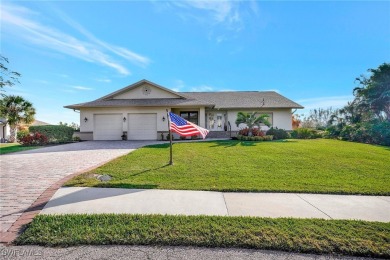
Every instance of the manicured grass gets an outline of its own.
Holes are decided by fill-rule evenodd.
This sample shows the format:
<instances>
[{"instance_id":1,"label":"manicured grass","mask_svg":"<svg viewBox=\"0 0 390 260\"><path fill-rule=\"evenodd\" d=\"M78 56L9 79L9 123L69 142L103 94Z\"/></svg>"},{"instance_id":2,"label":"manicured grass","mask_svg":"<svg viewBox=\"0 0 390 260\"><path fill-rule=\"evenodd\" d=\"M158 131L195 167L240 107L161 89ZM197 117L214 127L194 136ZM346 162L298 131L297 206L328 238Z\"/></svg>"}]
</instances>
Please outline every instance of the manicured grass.
<instances>
[{"instance_id":1,"label":"manicured grass","mask_svg":"<svg viewBox=\"0 0 390 260\"><path fill-rule=\"evenodd\" d=\"M16 152L33 149L39 148L39 146L23 146L18 143L1 143L0 146L0 154L4 154Z\"/></svg>"},{"instance_id":2,"label":"manicured grass","mask_svg":"<svg viewBox=\"0 0 390 260\"><path fill-rule=\"evenodd\" d=\"M147 188L197 190L232 191L287 192L388 195L390 194L390 148L365 144L333 140L319 139L315 140L296 140L265 142L216 141L212 142L178 143L173 145L174 161L174 166L168 166L169 148L168 144L163 144L145 147L115 160L88 173L78 176L66 183L67 186L111 187L130 188ZM107 183L103 183L93 177L93 173L110 175L114 178Z\"/></svg>"},{"instance_id":3,"label":"manicured grass","mask_svg":"<svg viewBox=\"0 0 390 260\"><path fill-rule=\"evenodd\" d=\"M266 218L240 217L145 215L127 215L103 214L101 215L38 215L23 234L17 239L16 244L21 245L33 244L47 246L101 245L106 244L133 245L161 245L219 247L234 247L278 250L307 253L328 254L339 254L359 256L390 257L390 223L341 220L304 219L280 218L276 219Z\"/></svg>"}]
</instances>

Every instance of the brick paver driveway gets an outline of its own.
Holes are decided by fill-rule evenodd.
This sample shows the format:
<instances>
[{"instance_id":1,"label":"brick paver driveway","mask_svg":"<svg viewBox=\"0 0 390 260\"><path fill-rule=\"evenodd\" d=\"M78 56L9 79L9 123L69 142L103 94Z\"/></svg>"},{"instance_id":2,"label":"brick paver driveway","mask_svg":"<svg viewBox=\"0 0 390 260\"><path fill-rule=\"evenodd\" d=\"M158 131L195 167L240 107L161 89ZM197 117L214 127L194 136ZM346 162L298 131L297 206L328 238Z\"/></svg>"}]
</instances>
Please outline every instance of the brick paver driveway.
<instances>
[{"instance_id":1,"label":"brick paver driveway","mask_svg":"<svg viewBox=\"0 0 390 260\"><path fill-rule=\"evenodd\" d=\"M71 174L83 171L111 160L115 158L128 153L139 147L150 144L156 143L156 141L90 141L49 147L0 156L0 188L1 186L0 195L1 199L0 204L0 231L4 232L8 231L12 225L22 214L27 209L32 205L43 192L58 181Z\"/></svg>"}]
</instances>

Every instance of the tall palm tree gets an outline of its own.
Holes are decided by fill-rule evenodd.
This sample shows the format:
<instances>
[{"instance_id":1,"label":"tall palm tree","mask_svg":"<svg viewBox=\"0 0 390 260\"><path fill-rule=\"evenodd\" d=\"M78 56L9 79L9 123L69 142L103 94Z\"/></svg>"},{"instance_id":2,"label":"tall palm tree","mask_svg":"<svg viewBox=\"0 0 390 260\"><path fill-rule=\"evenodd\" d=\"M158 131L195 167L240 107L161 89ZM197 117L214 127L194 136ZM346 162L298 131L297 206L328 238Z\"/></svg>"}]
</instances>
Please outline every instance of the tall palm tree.
<instances>
[{"instance_id":1,"label":"tall palm tree","mask_svg":"<svg viewBox=\"0 0 390 260\"><path fill-rule=\"evenodd\" d=\"M260 124L262 123L268 126L268 128L271 124L268 120L269 115L263 114L257 116L258 112L246 113L242 112L238 112L237 114L237 118L235 122L237 126L238 127L240 123L246 124L249 129L249 135L253 134L252 133L252 129L254 126L258 126L260 129Z\"/></svg>"},{"instance_id":2,"label":"tall palm tree","mask_svg":"<svg viewBox=\"0 0 390 260\"><path fill-rule=\"evenodd\" d=\"M34 122L34 116L36 112L31 102L27 101L21 96L16 96L10 95L12 96L6 96L0 100L0 116L5 118L10 127L10 141L11 143L15 142L16 136L16 129L19 124L23 123L28 124Z\"/></svg>"}]
</instances>

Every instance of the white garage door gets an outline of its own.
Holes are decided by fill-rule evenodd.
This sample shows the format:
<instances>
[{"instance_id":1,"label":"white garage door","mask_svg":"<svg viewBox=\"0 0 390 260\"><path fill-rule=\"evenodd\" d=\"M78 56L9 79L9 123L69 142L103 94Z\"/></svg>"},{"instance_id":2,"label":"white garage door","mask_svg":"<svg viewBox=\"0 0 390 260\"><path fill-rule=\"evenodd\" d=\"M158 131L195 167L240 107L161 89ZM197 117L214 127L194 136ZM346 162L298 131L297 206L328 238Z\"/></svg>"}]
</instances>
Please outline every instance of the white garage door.
<instances>
[{"instance_id":1,"label":"white garage door","mask_svg":"<svg viewBox=\"0 0 390 260\"><path fill-rule=\"evenodd\" d=\"M102 114L100 115L95 115L94 118L94 123L95 121L93 136L94 136L94 140L122 140L121 136L123 135L123 123L122 114Z\"/></svg>"},{"instance_id":2,"label":"white garage door","mask_svg":"<svg viewBox=\"0 0 390 260\"><path fill-rule=\"evenodd\" d=\"M157 114L144 114L138 113L140 114L128 114L128 140L156 140L157 138Z\"/></svg>"}]
</instances>

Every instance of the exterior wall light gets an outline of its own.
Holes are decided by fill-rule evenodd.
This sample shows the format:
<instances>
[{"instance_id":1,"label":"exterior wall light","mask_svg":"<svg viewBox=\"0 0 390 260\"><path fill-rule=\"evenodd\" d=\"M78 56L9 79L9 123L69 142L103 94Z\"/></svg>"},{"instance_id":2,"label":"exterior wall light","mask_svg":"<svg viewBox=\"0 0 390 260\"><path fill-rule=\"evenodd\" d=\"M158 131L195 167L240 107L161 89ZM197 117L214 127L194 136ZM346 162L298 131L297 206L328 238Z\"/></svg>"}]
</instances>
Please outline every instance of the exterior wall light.
<instances>
[{"instance_id":1,"label":"exterior wall light","mask_svg":"<svg viewBox=\"0 0 390 260\"><path fill-rule=\"evenodd\" d=\"M123 122L126 122L126 117L123 117Z\"/></svg>"},{"instance_id":2,"label":"exterior wall light","mask_svg":"<svg viewBox=\"0 0 390 260\"><path fill-rule=\"evenodd\" d=\"M88 120L88 118L86 116L84 119L84 122L87 122Z\"/></svg>"},{"instance_id":3,"label":"exterior wall light","mask_svg":"<svg viewBox=\"0 0 390 260\"><path fill-rule=\"evenodd\" d=\"M165 116L163 116L162 120L164 123L165 119Z\"/></svg>"}]
</instances>

